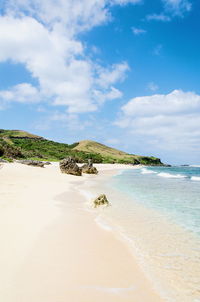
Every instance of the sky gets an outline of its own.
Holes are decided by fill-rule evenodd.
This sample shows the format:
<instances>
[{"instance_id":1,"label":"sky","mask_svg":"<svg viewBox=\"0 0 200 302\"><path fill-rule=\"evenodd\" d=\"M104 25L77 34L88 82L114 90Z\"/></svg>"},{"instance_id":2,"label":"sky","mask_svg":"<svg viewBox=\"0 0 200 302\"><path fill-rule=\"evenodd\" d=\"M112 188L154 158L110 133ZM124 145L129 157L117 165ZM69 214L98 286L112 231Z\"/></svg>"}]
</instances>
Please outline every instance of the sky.
<instances>
[{"instance_id":1,"label":"sky","mask_svg":"<svg viewBox=\"0 0 200 302\"><path fill-rule=\"evenodd\" d=\"M200 164L200 2L195 0L27 0L0 0L0 128L25 130L59 142L73 143L85 139L91 139L134 154L158 156L164 163L179 164Z\"/></svg>"}]
</instances>

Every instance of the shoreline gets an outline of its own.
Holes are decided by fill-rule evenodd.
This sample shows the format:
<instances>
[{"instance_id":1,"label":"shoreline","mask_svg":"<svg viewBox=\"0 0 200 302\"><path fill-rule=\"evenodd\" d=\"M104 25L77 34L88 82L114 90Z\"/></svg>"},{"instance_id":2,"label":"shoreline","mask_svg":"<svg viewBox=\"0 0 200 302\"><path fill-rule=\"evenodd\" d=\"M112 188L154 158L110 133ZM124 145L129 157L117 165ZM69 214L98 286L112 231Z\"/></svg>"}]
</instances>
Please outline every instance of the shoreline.
<instances>
[{"instance_id":1,"label":"shoreline","mask_svg":"<svg viewBox=\"0 0 200 302\"><path fill-rule=\"evenodd\" d=\"M190 232L155 210L147 207L139 203L127 194L110 185L105 184L103 177L101 190L108 194L115 202L112 208L100 213L100 221L108 229L110 228L118 239L122 241L130 250L139 263L141 269L151 282L154 289L158 292L165 301L180 301L189 302L198 301L199 297L199 291L196 285L200 278L199 271L200 273L199 250L199 238L194 234ZM134 205L134 214L129 216L126 208L130 210L126 200L131 201ZM99 185L93 186L93 191L99 192ZM115 203L121 199L121 207ZM122 204L127 204L123 209Z\"/></svg>"},{"instance_id":2,"label":"shoreline","mask_svg":"<svg viewBox=\"0 0 200 302\"><path fill-rule=\"evenodd\" d=\"M93 213L84 210L84 204L86 200L77 189L94 176L84 176L80 178L60 173L58 166L54 164L44 169L16 164L6 164L0 173L2 177L0 205L1 209L0 217L1 225L0 233L3 248L0 252L1 271L0 276L0 297L5 302L11 302L19 300L21 302L42 302L46 301L51 302L73 301L80 302L106 301L111 302L123 301L132 302L134 298L139 301L158 302L163 301L151 286L149 280L145 277L136 260L124 244L111 233L101 228L96 224ZM124 169L123 165L106 166L107 172L112 167L116 170ZM103 175L103 169L97 166Z\"/></svg>"}]
</instances>

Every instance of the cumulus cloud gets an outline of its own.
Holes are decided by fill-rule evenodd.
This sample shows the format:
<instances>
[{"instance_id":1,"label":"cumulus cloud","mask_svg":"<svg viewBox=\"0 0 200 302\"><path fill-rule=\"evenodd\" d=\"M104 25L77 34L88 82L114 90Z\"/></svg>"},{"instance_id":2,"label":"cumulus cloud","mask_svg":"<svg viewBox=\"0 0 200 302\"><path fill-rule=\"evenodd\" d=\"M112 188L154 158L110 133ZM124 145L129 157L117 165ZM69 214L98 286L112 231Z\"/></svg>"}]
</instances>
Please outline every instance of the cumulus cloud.
<instances>
[{"instance_id":1,"label":"cumulus cloud","mask_svg":"<svg viewBox=\"0 0 200 302\"><path fill-rule=\"evenodd\" d=\"M199 149L200 137L200 95L196 94L193 92L184 92L180 90L175 90L168 94L137 97L131 100L121 108L121 114L120 119L114 123L129 132L135 137L139 137L145 142L147 146L153 144L154 147L170 150L177 150L181 148L182 151L187 149L194 150Z\"/></svg>"},{"instance_id":2,"label":"cumulus cloud","mask_svg":"<svg viewBox=\"0 0 200 302\"><path fill-rule=\"evenodd\" d=\"M102 92L98 90L95 90L94 93L95 98L97 101L99 105L103 104L105 101L117 99L121 98L123 95L123 93L119 90L113 87L112 86L109 92Z\"/></svg>"},{"instance_id":3,"label":"cumulus cloud","mask_svg":"<svg viewBox=\"0 0 200 302\"><path fill-rule=\"evenodd\" d=\"M11 102L28 103L36 103L40 101L40 94L38 90L30 84L28 83L21 83L23 84L19 84L13 87L9 90L4 90L0 91L0 100L5 100L3 101Z\"/></svg>"},{"instance_id":4,"label":"cumulus cloud","mask_svg":"<svg viewBox=\"0 0 200 302\"><path fill-rule=\"evenodd\" d=\"M110 66L110 68L104 68L100 66L97 66L97 71L98 77L96 81L96 83L100 86L104 88L108 88L109 86L114 84L117 81L123 81L125 77L126 73L129 69L128 63L124 62L123 63L117 64Z\"/></svg>"},{"instance_id":5,"label":"cumulus cloud","mask_svg":"<svg viewBox=\"0 0 200 302\"><path fill-rule=\"evenodd\" d=\"M85 48L83 43L77 38L80 32L88 30L109 20L110 16L109 11L109 5L119 5L139 2L129 0L125 1L91 0L71 0L67 1L59 0L37 0L33 1L29 0L9 0L4 2L4 7L5 15L0 16L0 62L4 62L8 60L15 63L22 63L38 83L38 87L32 87L37 93L37 100L49 101L52 105L66 106L69 112L88 112L97 110L99 105L106 101L121 97L122 93L114 86L125 79L125 75L129 68L126 62L118 63L111 66L100 66L90 59ZM16 87L11 87L10 91L1 91L1 98L8 94L16 95ZM26 100L23 96L23 91L20 99L19 90L15 100ZM10 101L15 99L10 97Z\"/></svg>"},{"instance_id":6,"label":"cumulus cloud","mask_svg":"<svg viewBox=\"0 0 200 302\"><path fill-rule=\"evenodd\" d=\"M73 34L93 27L94 26L98 25L107 20L109 14L106 8L106 0L70 0L66 1L60 0L8 0L4 1L7 14L15 16L20 17L25 13L34 18L51 27L55 24L60 23L65 26L68 30L68 34L74 35Z\"/></svg>"},{"instance_id":7,"label":"cumulus cloud","mask_svg":"<svg viewBox=\"0 0 200 302\"><path fill-rule=\"evenodd\" d=\"M55 24L59 22L66 26L68 30L72 35L75 33L83 31L99 25L109 20L110 16L109 7L114 5L118 5L137 4L143 0L66 0L68 1L60 0L4 0L6 13L16 16L20 16L24 14L24 12L35 18L43 23L48 25L52 27Z\"/></svg>"}]
</instances>

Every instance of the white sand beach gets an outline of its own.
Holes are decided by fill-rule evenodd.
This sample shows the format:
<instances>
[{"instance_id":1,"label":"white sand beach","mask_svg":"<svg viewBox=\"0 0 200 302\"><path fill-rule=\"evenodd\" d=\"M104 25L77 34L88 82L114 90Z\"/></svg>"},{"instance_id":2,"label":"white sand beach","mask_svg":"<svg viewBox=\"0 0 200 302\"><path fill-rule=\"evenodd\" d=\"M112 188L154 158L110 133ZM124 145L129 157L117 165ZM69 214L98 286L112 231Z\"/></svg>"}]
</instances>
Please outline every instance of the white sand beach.
<instances>
[{"instance_id":1,"label":"white sand beach","mask_svg":"<svg viewBox=\"0 0 200 302\"><path fill-rule=\"evenodd\" d=\"M139 266L137 261L124 243L116 238L113 233L102 229L95 223L96 211L87 211L83 205L86 201L84 196L79 190L79 184L82 188L89 178L99 176L90 176L84 175L80 177L61 174L57 163L41 168L14 163L12 164L4 164L0 171L0 238L1 242L0 255L0 302L67 302L116 302L120 301L127 302L151 302L163 301L155 291L150 282L145 276ZM122 169L130 169L134 167L118 165L97 165L101 176L111 170L116 172Z\"/></svg>"}]
</instances>

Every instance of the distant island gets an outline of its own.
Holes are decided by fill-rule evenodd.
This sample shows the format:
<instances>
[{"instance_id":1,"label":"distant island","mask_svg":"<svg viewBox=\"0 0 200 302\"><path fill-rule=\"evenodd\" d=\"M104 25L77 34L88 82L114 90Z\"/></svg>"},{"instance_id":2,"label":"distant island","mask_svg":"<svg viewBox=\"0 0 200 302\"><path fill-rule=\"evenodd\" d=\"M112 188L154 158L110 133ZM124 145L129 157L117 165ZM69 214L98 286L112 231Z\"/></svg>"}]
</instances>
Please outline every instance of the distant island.
<instances>
[{"instance_id":1,"label":"distant island","mask_svg":"<svg viewBox=\"0 0 200 302\"><path fill-rule=\"evenodd\" d=\"M131 164L135 165L139 164L146 165L163 165L160 159L152 156L151 157L131 154L115 149L94 141L89 140L85 140L71 144L59 143L44 138L21 130L8 130L0 129L0 157L11 161L14 159L29 159L55 161L59 161L71 155L77 162L82 163L90 159L92 159L94 163L110 163Z\"/></svg>"}]
</instances>

